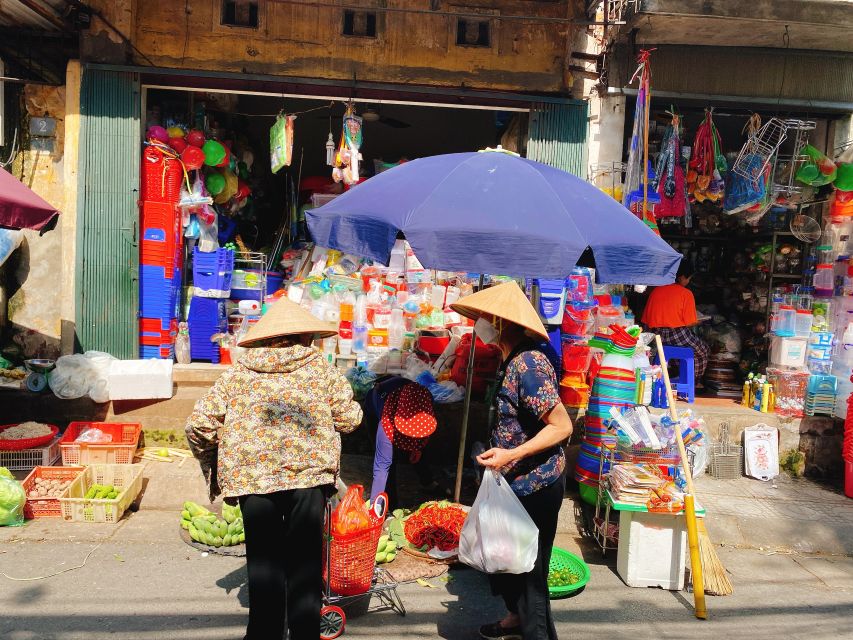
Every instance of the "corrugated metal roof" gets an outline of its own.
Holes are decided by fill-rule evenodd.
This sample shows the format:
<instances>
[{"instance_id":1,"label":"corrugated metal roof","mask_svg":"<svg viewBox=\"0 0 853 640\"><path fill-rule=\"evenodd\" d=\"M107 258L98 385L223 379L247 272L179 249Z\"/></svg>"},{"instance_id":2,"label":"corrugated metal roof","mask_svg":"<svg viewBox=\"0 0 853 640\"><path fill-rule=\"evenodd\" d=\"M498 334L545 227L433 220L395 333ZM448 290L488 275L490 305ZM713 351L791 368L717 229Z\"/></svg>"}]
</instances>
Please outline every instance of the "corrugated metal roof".
<instances>
[{"instance_id":1,"label":"corrugated metal roof","mask_svg":"<svg viewBox=\"0 0 853 640\"><path fill-rule=\"evenodd\" d=\"M0 26L7 27L15 27L39 30L56 31L60 30L59 24L62 20L62 13L67 4L64 0L29 0L25 3L18 0L0 0ZM54 21L45 16L56 16Z\"/></svg>"},{"instance_id":2,"label":"corrugated metal roof","mask_svg":"<svg viewBox=\"0 0 853 640\"><path fill-rule=\"evenodd\" d=\"M653 90L686 93L757 96L783 100L788 99L842 102L847 103L853 102L853 59L849 54L800 51L770 50L765 49L663 45L652 54Z\"/></svg>"}]
</instances>

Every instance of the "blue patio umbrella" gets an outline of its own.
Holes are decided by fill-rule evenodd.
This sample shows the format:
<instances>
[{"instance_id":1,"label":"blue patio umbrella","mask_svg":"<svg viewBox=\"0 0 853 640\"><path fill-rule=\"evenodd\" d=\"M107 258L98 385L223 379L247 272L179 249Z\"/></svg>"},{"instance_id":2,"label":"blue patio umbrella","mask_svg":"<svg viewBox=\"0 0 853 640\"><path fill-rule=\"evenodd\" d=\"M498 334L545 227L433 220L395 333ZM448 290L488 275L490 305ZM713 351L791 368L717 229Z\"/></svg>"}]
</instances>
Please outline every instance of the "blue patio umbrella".
<instances>
[{"instance_id":1,"label":"blue patio umbrella","mask_svg":"<svg viewBox=\"0 0 853 640\"><path fill-rule=\"evenodd\" d=\"M558 169L506 153L481 152L440 155L411 161L377 175L325 205L306 213L309 230L316 244L387 263L396 238L402 233L425 268L526 277L565 278L582 257L592 256L599 283L662 285L673 281L681 255L648 228L643 222L606 194L581 179Z\"/></svg>"},{"instance_id":2,"label":"blue patio umbrella","mask_svg":"<svg viewBox=\"0 0 853 640\"><path fill-rule=\"evenodd\" d=\"M662 285L673 282L681 256L629 211L597 188L564 171L507 153L489 151L432 156L408 162L378 175L319 208L305 212L308 225L315 244L387 263L396 238L403 235L424 267L440 270L522 277L565 278L579 261L591 253L599 283ZM454 500L459 501L471 395L474 349L470 350Z\"/></svg>"}]
</instances>

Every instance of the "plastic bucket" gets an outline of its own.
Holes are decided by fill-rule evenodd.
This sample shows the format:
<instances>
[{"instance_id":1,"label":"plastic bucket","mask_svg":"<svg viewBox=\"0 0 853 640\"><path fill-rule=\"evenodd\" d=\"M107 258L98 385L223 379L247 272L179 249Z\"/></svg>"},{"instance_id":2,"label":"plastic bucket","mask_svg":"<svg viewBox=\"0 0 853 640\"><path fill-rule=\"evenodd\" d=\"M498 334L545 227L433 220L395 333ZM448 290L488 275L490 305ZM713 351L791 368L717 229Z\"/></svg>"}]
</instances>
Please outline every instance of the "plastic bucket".
<instances>
[{"instance_id":1,"label":"plastic bucket","mask_svg":"<svg viewBox=\"0 0 853 640\"><path fill-rule=\"evenodd\" d=\"M589 368L592 357L592 353L590 347L586 345L573 344L568 341L563 341L562 348L562 367L564 372L586 372Z\"/></svg>"}]
</instances>

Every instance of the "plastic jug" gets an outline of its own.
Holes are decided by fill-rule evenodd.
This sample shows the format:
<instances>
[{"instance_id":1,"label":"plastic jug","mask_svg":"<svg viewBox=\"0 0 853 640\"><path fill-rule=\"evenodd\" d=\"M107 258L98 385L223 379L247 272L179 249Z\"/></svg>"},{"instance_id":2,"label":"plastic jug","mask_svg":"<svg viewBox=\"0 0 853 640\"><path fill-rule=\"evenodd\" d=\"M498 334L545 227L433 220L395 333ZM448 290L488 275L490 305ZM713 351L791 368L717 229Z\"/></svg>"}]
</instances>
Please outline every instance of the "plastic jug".
<instances>
[{"instance_id":1,"label":"plastic jug","mask_svg":"<svg viewBox=\"0 0 853 640\"><path fill-rule=\"evenodd\" d=\"M778 315L779 317L775 332L779 336L791 337L795 335L796 325L796 311L792 306L784 305L780 307Z\"/></svg>"},{"instance_id":2,"label":"plastic jug","mask_svg":"<svg viewBox=\"0 0 853 640\"><path fill-rule=\"evenodd\" d=\"M813 282L816 297L823 298L831 298L834 294L834 269L832 264L825 263L817 265L816 271Z\"/></svg>"},{"instance_id":3,"label":"plastic jug","mask_svg":"<svg viewBox=\"0 0 853 640\"><path fill-rule=\"evenodd\" d=\"M804 309L800 309L796 311L795 318L795 337L808 337L811 331L813 320L813 316L812 312Z\"/></svg>"}]
</instances>

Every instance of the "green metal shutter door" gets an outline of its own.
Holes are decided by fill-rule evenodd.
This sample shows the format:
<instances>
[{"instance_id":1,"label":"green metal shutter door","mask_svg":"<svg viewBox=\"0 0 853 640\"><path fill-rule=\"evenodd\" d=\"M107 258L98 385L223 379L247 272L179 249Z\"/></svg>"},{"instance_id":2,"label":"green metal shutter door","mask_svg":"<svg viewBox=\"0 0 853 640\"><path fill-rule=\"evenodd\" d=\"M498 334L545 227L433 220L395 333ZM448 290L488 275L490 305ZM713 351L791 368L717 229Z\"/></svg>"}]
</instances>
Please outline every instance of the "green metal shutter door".
<instances>
[{"instance_id":1,"label":"green metal shutter door","mask_svg":"<svg viewBox=\"0 0 853 640\"><path fill-rule=\"evenodd\" d=\"M548 104L538 103L533 105L530 113L527 152L527 158L567 171L586 180L587 139L588 125L588 104L582 100L567 104Z\"/></svg>"},{"instance_id":2,"label":"green metal shutter door","mask_svg":"<svg viewBox=\"0 0 853 640\"><path fill-rule=\"evenodd\" d=\"M80 103L81 121L78 188L76 321L79 343L83 350L100 350L125 359L138 357L138 206L140 119L140 86L138 74L85 68L82 79Z\"/></svg>"}]
</instances>

